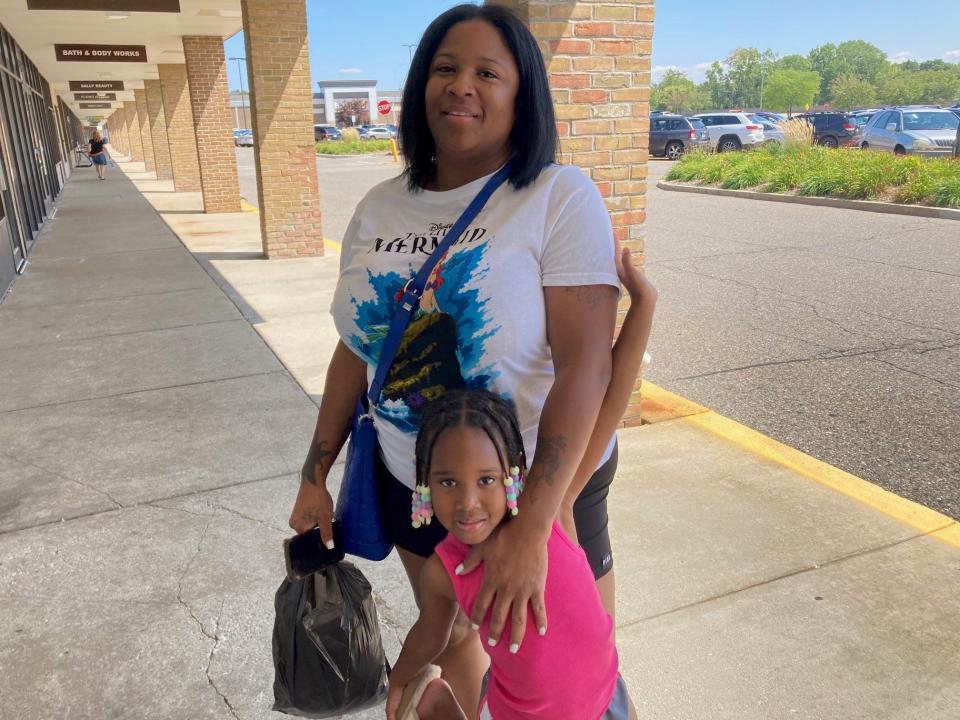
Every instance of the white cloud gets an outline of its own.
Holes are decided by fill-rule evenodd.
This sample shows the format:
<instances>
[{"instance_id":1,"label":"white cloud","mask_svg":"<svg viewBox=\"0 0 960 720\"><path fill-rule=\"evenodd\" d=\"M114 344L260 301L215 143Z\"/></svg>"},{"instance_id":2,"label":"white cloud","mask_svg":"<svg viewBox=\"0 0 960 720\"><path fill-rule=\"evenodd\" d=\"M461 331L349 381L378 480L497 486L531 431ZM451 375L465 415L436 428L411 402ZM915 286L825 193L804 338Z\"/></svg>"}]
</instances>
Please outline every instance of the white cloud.
<instances>
[{"instance_id":1,"label":"white cloud","mask_svg":"<svg viewBox=\"0 0 960 720\"><path fill-rule=\"evenodd\" d=\"M890 62L894 64L900 64L907 61L911 59L913 55L913 53L909 51L900 51L888 56L887 59Z\"/></svg>"},{"instance_id":2,"label":"white cloud","mask_svg":"<svg viewBox=\"0 0 960 720\"><path fill-rule=\"evenodd\" d=\"M691 80L697 83L703 82L705 78L705 73L712 65L714 61L707 61L688 67L673 65L654 65L651 71L652 79L654 83L658 82L668 70L672 70L679 71L683 73Z\"/></svg>"},{"instance_id":3,"label":"white cloud","mask_svg":"<svg viewBox=\"0 0 960 720\"><path fill-rule=\"evenodd\" d=\"M653 82L659 81L667 71L674 70L678 70L682 71L684 69L674 65L656 65L652 67L651 72Z\"/></svg>"},{"instance_id":4,"label":"white cloud","mask_svg":"<svg viewBox=\"0 0 960 720\"><path fill-rule=\"evenodd\" d=\"M362 74L364 69L359 68L341 68L337 71L342 74Z\"/></svg>"},{"instance_id":5,"label":"white cloud","mask_svg":"<svg viewBox=\"0 0 960 720\"><path fill-rule=\"evenodd\" d=\"M956 49L945 52L943 56L944 60L951 62L960 62L960 49Z\"/></svg>"}]
</instances>

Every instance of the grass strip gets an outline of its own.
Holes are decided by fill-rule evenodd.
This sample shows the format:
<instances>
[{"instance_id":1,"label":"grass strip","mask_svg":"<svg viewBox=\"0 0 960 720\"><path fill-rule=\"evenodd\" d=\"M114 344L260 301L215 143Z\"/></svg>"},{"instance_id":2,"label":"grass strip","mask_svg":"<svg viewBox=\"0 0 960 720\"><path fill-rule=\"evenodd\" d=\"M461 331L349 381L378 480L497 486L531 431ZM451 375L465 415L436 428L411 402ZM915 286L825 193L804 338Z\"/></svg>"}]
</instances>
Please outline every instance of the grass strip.
<instances>
[{"instance_id":1,"label":"grass strip","mask_svg":"<svg viewBox=\"0 0 960 720\"><path fill-rule=\"evenodd\" d=\"M356 140L354 141L322 141L316 143L316 150L318 154L331 155L358 155L385 152L390 152L390 144L389 140L368 140L366 141Z\"/></svg>"},{"instance_id":2,"label":"grass strip","mask_svg":"<svg viewBox=\"0 0 960 720\"><path fill-rule=\"evenodd\" d=\"M763 192L795 193L806 196L892 201L898 203L950 208L960 208L960 161L942 158L927 159L851 149L833 149L822 147L768 145L763 148L746 152L715 154L694 152L686 155L665 176L668 181L694 182L730 189L751 189Z\"/></svg>"}]
</instances>

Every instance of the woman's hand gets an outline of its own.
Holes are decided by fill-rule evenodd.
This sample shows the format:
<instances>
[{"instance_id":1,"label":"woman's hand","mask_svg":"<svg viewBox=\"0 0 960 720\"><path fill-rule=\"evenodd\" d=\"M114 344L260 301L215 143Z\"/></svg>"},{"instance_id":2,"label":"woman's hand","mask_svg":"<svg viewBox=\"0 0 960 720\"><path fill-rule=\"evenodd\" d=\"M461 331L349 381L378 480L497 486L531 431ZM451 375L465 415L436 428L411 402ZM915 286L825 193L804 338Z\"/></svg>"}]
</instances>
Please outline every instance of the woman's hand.
<instances>
[{"instance_id":1,"label":"woman's hand","mask_svg":"<svg viewBox=\"0 0 960 720\"><path fill-rule=\"evenodd\" d=\"M319 463L317 446L311 442L309 451L300 471L300 490L297 494L297 500L293 505L293 510L290 514L290 525L299 535L316 527L320 527L320 536L327 547L333 550L333 499L327 489L327 479L322 467Z\"/></svg>"},{"instance_id":2,"label":"woman's hand","mask_svg":"<svg viewBox=\"0 0 960 720\"><path fill-rule=\"evenodd\" d=\"M492 646L501 640L506 623L510 621L510 650L515 653L524 639L528 614L527 606L532 610L538 633L543 635L548 627L544 599L544 591L547 573L547 554L546 545L549 534L529 529L518 519L501 525L483 544L476 545L462 565L461 575L474 571L482 562L484 566L484 579L473 608L471 620L475 628L479 627L491 606L490 636L484 641Z\"/></svg>"},{"instance_id":3,"label":"woman's hand","mask_svg":"<svg viewBox=\"0 0 960 720\"><path fill-rule=\"evenodd\" d=\"M639 271L632 262L631 251L627 248L623 248L616 256L616 262L617 272L620 280L628 292L633 303L646 303L652 306L656 301L658 297L657 291L644 274Z\"/></svg>"}]
</instances>

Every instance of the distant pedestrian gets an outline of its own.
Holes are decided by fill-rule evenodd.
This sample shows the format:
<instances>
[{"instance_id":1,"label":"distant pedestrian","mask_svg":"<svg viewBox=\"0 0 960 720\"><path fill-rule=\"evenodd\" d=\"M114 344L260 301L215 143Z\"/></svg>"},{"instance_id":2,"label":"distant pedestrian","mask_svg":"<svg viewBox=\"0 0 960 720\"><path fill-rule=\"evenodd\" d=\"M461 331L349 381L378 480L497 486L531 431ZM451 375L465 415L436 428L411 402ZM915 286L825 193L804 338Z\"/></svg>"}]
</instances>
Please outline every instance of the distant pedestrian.
<instances>
[{"instance_id":1,"label":"distant pedestrian","mask_svg":"<svg viewBox=\"0 0 960 720\"><path fill-rule=\"evenodd\" d=\"M104 181L105 177L105 172L109 159L105 146L106 142L100 133L95 130L91 136L89 145L90 145L89 155L94 165L99 179Z\"/></svg>"}]
</instances>

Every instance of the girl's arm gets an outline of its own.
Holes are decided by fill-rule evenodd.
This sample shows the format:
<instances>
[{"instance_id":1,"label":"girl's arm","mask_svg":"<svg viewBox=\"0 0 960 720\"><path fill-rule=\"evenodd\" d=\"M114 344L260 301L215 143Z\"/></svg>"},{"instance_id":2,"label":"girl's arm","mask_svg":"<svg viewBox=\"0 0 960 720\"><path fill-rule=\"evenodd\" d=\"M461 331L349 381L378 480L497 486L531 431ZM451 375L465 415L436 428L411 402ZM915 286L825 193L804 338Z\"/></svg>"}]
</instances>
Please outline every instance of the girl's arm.
<instances>
[{"instance_id":1,"label":"girl's arm","mask_svg":"<svg viewBox=\"0 0 960 720\"><path fill-rule=\"evenodd\" d=\"M612 352L612 377L601 406L594 430L579 467L564 497L559 519L570 538L577 539L575 524L573 520L573 505L600 462L612 436L620 424L636 382L650 334L657 295L655 288L633 264L629 249L625 248L617 257L617 268L620 279L630 295L631 302Z\"/></svg>"},{"instance_id":2,"label":"girl's arm","mask_svg":"<svg viewBox=\"0 0 960 720\"><path fill-rule=\"evenodd\" d=\"M419 592L421 604L419 618L409 632L397 661L389 677L389 687L386 710L388 720L394 720L405 686L416 679L426 668L446 647L458 610L458 606L451 581L439 557L435 553L426 561L419 578Z\"/></svg>"},{"instance_id":3,"label":"girl's arm","mask_svg":"<svg viewBox=\"0 0 960 720\"><path fill-rule=\"evenodd\" d=\"M490 642L499 640L509 618L511 626L510 644L520 645L525 635L528 603L540 633L546 632L547 620L543 597L547 570L546 544L563 498L580 462L594 427L599 409L611 377L611 349L616 315L617 290L611 285L544 287L548 338L553 358L555 378L541 414L536 451L525 482L525 489L518 502L519 515L498 529L464 564L463 572L473 571L483 559L484 580L473 609L472 622L478 627L490 608Z\"/></svg>"},{"instance_id":4,"label":"girl's arm","mask_svg":"<svg viewBox=\"0 0 960 720\"><path fill-rule=\"evenodd\" d=\"M335 349L327 374L316 426L301 473L300 489L288 523L299 534L318 526L325 543L332 543L333 500L326 488L326 477L349 434L358 397L366 390L367 364L339 341Z\"/></svg>"}]
</instances>

